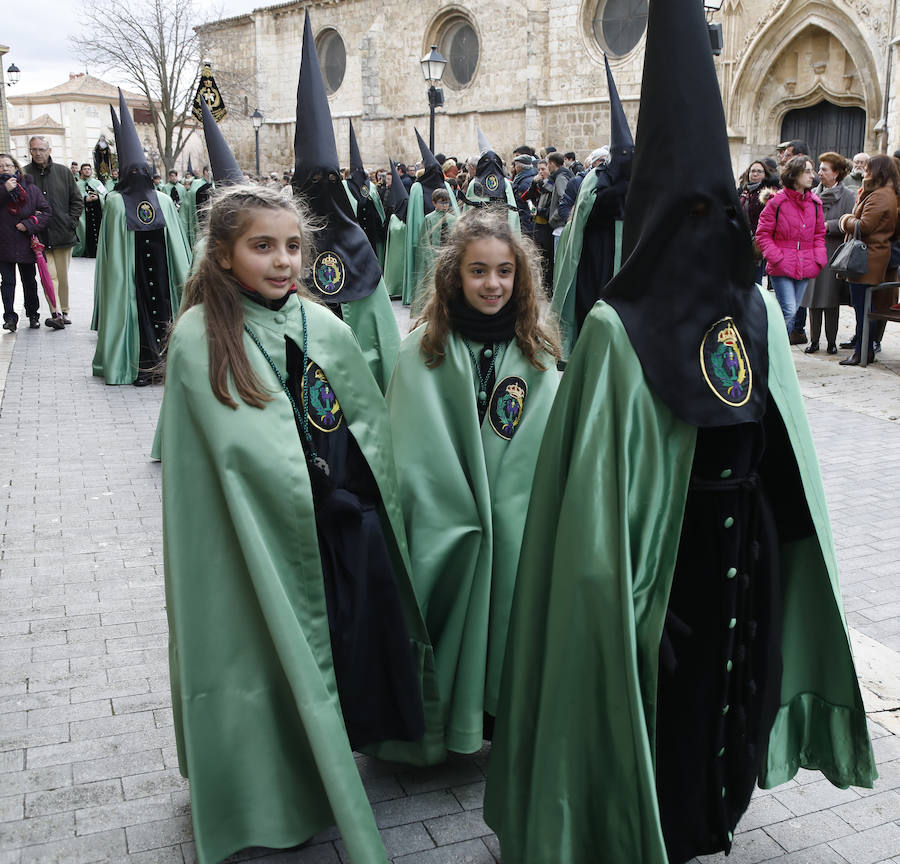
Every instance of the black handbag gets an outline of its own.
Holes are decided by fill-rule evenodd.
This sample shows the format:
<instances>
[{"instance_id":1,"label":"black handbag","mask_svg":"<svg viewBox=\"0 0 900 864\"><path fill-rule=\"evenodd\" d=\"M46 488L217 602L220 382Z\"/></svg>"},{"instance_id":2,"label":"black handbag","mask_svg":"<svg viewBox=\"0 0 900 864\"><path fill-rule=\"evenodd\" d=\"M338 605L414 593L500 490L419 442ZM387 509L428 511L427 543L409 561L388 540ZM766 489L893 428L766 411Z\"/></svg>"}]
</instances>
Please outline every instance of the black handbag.
<instances>
[{"instance_id":1,"label":"black handbag","mask_svg":"<svg viewBox=\"0 0 900 864\"><path fill-rule=\"evenodd\" d=\"M829 265L830 269L837 275L851 281L855 278L863 276L868 272L868 248L866 243L859 238L860 229L859 223L857 223L854 230L854 236L840 245L835 252Z\"/></svg>"}]
</instances>

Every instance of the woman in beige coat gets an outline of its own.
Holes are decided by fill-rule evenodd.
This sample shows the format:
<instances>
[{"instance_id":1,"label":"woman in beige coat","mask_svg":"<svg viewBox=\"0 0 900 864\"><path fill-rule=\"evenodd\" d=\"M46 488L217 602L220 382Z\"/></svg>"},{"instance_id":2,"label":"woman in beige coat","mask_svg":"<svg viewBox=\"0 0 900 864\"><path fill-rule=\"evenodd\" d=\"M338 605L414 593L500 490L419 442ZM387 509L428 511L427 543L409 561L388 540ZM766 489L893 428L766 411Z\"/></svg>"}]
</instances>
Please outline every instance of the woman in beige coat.
<instances>
[{"instance_id":1,"label":"woman in beige coat","mask_svg":"<svg viewBox=\"0 0 900 864\"><path fill-rule=\"evenodd\" d=\"M851 366L859 365L862 349L868 352L867 363L874 363L874 347L871 333L866 347L862 345L862 330L865 317L865 297L868 286L879 284L884 280L890 257L891 240L896 235L898 216L898 196L900 192L900 177L892 157L878 154L870 159L853 213L840 217L840 226L848 239L853 236L857 225L860 229L860 238L868 244L868 271L849 283L851 304L856 312L856 326L855 349L852 355L840 361L840 365Z\"/></svg>"}]
</instances>

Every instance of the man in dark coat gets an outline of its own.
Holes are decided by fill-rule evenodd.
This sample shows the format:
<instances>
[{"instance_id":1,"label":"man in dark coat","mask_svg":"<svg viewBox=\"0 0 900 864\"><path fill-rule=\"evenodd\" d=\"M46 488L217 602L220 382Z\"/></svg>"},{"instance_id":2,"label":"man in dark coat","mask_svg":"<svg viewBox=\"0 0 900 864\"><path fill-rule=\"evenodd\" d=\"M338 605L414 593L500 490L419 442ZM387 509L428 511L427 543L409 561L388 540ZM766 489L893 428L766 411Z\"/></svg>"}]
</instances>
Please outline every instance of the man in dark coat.
<instances>
[{"instance_id":1,"label":"man in dark coat","mask_svg":"<svg viewBox=\"0 0 900 864\"><path fill-rule=\"evenodd\" d=\"M73 173L62 164L54 163L51 157L52 148L48 140L42 136L34 136L28 141L32 160L23 170L30 175L49 201L53 211L48 227L40 234L49 271L57 291L58 300L65 324L69 324L69 294L68 271L73 249L77 242L76 228L84 205Z\"/></svg>"}]
</instances>

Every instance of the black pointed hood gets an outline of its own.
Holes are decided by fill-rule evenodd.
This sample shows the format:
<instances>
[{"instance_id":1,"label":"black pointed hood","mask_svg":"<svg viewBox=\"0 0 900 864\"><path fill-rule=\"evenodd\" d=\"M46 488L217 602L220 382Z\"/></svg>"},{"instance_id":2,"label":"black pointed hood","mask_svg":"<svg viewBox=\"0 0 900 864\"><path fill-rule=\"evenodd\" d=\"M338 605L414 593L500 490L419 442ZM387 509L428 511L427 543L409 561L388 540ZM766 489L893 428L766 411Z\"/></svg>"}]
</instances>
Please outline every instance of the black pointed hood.
<instances>
[{"instance_id":1,"label":"black pointed hood","mask_svg":"<svg viewBox=\"0 0 900 864\"><path fill-rule=\"evenodd\" d=\"M443 170L419 132L415 129L416 135L423 163L424 174L415 181L421 184L423 191L423 197L424 211L426 215L434 210L432 199L432 194L436 189L445 188Z\"/></svg>"},{"instance_id":2,"label":"black pointed hood","mask_svg":"<svg viewBox=\"0 0 900 864\"><path fill-rule=\"evenodd\" d=\"M294 188L305 200L311 212L323 225L313 236L317 250L311 281L314 292L329 303L346 302L367 297L375 290L381 277L381 269L369 241L355 218L341 179L331 115L314 41L309 13L307 9L304 26L300 74L297 95Z\"/></svg>"},{"instance_id":3,"label":"black pointed hood","mask_svg":"<svg viewBox=\"0 0 900 864\"><path fill-rule=\"evenodd\" d=\"M356 201L356 219L377 255L377 250L384 241L385 237L385 228L381 215L372 199L372 187L369 182L369 177L365 170L359 150L352 122L349 122L350 173L347 183L347 187Z\"/></svg>"},{"instance_id":4,"label":"black pointed hood","mask_svg":"<svg viewBox=\"0 0 900 864\"><path fill-rule=\"evenodd\" d=\"M115 191L120 193L125 201L127 229L133 231L148 231L165 227L165 221L152 180L152 172L147 162L130 112L121 89L119 89L119 123L117 143L119 170L119 180Z\"/></svg>"},{"instance_id":5,"label":"black pointed hood","mask_svg":"<svg viewBox=\"0 0 900 864\"><path fill-rule=\"evenodd\" d=\"M347 125L349 125L350 182L359 190L368 185L368 175L365 170L359 149L352 121Z\"/></svg>"},{"instance_id":6,"label":"black pointed hood","mask_svg":"<svg viewBox=\"0 0 900 864\"><path fill-rule=\"evenodd\" d=\"M213 179L217 185L227 185L244 183L244 176L232 152L210 110L205 99L201 99L201 107L204 133Z\"/></svg>"},{"instance_id":7,"label":"black pointed hood","mask_svg":"<svg viewBox=\"0 0 900 864\"><path fill-rule=\"evenodd\" d=\"M763 300L754 284L753 259L749 229L738 202L732 171L723 107L702 8L695 0L651 0L650 4L636 148L623 228L622 269L604 289L603 296L617 311L639 357L650 386L677 416L695 427L723 426L758 420L765 411L768 373L767 318ZM660 166L675 180L660 184Z\"/></svg>"},{"instance_id":8,"label":"black pointed hood","mask_svg":"<svg viewBox=\"0 0 900 864\"><path fill-rule=\"evenodd\" d=\"M396 167L396 163L389 159L392 177L392 181L388 196L388 200L389 206L393 214L397 216L402 222L406 223L409 193L402 181Z\"/></svg>"},{"instance_id":9,"label":"black pointed hood","mask_svg":"<svg viewBox=\"0 0 900 864\"><path fill-rule=\"evenodd\" d=\"M190 174L194 178L194 172L192 167L191 156L188 156L188 161L185 174Z\"/></svg>"},{"instance_id":10,"label":"black pointed hood","mask_svg":"<svg viewBox=\"0 0 900 864\"><path fill-rule=\"evenodd\" d=\"M119 119L114 107L110 104L111 122L113 128L114 142L117 155L120 147L120 129L121 127Z\"/></svg>"},{"instance_id":11,"label":"black pointed hood","mask_svg":"<svg viewBox=\"0 0 900 864\"><path fill-rule=\"evenodd\" d=\"M607 56L604 53L604 59L610 104L610 151L634 151L634 140L616 87Z\"/></svg>"},{"instance_id":12,"label":"black pointed hood","mask_svg":"<svg viewBox=\"0 0 900 864\"><path fill-rule=\"evenodd\" d=\"M506 181L502 160L492 149L486 149L481 155L476 166L476 178L478 182L480 195L490 201L498 200L506 203Z\"/></svg>"}]
</instances>

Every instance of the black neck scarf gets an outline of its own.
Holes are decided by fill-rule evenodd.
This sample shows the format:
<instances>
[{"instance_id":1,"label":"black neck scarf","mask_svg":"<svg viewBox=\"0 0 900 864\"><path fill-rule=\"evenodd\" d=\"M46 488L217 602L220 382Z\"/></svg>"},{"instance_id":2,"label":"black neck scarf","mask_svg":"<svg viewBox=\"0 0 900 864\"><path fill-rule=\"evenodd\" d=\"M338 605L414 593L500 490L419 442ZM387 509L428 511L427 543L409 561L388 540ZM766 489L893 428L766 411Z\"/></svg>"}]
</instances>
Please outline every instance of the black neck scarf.
<instances>
[{"instance_id":1,"label":"black neck scarf","mask_svg":"<svg viewBox=\"0 0 900 864\"><path fill-rule=\"evenodd\" d=\"M256 304L273 311L280 310L288 301L291 296L296 293L296 287L292 286L281 298L271 299L265 297L261 294L241 284L239 288L239 293Z\"/></svg>"},{"instance_id":2,"label":"black neck scarf","mask_svg":"<svg viewBox=\"0 0 900 864\"><path fill-rule=\"evenodd\" d=\"M450 301L449 308L452 329L464 337L482 344L509 341L515 337L516 313L516 305L514 297L494 315L488 315L471 308L462 297Z\"/></svg>"}]
</instances>

